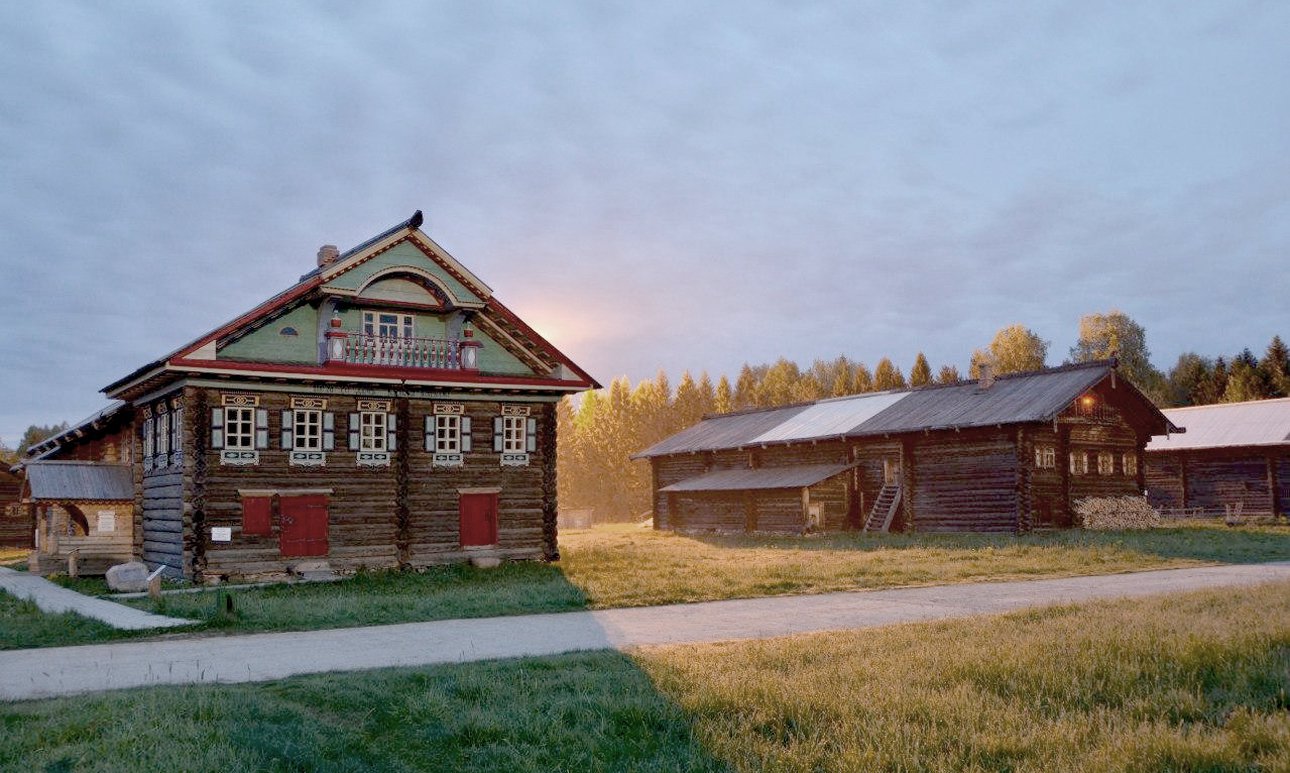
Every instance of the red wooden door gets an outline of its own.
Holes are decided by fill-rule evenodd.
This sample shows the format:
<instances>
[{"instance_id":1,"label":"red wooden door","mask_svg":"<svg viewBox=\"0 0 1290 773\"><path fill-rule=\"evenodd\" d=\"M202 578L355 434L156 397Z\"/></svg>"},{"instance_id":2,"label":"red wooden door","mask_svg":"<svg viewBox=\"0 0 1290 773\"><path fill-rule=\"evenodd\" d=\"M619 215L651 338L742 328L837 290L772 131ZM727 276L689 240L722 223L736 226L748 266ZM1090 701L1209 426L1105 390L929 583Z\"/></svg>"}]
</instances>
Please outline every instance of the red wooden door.
<instances>
[{"instance_id":1,"label":"red wooden door","mask_svg":"<svg viewBox=\"0 0 1290 773\"><path fill-rule=\"evenodd\" d=\"M328 552L328 499L326 495L282 496L280 500L281 518L281 535L280 548L282 556L325 556Z\"/></svg>"},{"instance_id":2,"label":"red wooden door","mask_svg":"<svg viewBox=\"0 0 1290 773\"><path fill-rule=\"evenodd\" d=\"M494 493L478 493L474 494L461 494L459 502L460 518L460 538L462 547L496 545L498 540L497 531L498 494Z\"/></svg>"}]
</instances>

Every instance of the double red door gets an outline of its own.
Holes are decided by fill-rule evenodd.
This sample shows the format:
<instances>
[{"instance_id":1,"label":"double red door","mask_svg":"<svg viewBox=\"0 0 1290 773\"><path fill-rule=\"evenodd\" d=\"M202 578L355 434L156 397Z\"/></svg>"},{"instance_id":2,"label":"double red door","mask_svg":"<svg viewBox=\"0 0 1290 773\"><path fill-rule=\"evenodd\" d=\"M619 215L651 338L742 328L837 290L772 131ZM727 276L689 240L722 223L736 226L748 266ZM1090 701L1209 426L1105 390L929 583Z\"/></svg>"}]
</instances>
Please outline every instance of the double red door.
<instances>
[{"instance_id":1,"label":"double red door","mask_svg":"<svg viewBox=\"0 0 1290 773\"><path fill-rule=\"evenodd\" d=\"M280 537L281 555L286 556L324 556L328 554L328 499L326 495L298 495L280 497L281 529Z\"/></svg>"},{"instance_id":2,"label":"double red door","mask_svg":"<svg viewBox=\"0 0 1290 773\"><path fill-rule=\"evenodd\" d=\"M496 545L498 540L497 516L498 510L498 493L471 493L460 495L459 505L460 517L460 540L463 547Z\"/></svg>"}]
</instances>

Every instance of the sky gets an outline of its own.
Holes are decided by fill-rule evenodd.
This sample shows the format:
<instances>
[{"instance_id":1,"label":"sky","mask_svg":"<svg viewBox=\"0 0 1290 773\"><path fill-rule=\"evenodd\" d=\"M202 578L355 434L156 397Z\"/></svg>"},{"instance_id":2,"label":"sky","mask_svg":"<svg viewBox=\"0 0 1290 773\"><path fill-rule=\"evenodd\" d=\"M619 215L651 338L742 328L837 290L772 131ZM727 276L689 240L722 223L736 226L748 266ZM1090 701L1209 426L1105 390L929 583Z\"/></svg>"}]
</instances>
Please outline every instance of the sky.
<instances>
[{"instance_id":1,"label":"sky","mask_svg":"<svg viewBox=\"0 0 1290 773\"><path fill-rule=\"evenodd\" d=\"M1290 336L1290 4L1282 2L770 3L531 3L167 2L0 3L0 304L11 327L0 343L0 439L11 444L29 424L79 420L104 404L99 388L248 309L312 269L320 244L348 248L423 209L427 233L496 290L497 296L602 382L690 370L735 375L742 364L846 356L870 364L887 355L907 372L917 352L965 371L971 353L1003 326L1021 322L1051 342L1050 365L1066 357L1083 314L1120 308L1144 326L1155 365L1167 369L1182 351L1229 355L1247 346L1260 353L1274 333Z\"/></svg>"}]
</instances>

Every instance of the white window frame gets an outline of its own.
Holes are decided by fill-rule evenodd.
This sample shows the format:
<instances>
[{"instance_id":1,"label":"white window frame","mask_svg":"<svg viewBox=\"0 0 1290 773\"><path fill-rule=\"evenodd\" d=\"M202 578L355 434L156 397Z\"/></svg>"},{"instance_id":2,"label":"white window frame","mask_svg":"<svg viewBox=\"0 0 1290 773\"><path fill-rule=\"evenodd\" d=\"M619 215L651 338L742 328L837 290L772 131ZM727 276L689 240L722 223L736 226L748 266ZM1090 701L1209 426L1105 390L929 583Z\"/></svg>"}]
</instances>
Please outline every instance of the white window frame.
<instances>
[{"instance_id":1,"label":"white window frame","mask_svg":"<svg viewBox=\"0 0 1290 773\"><path fill-rule=\"evenodd\" d=\"M154 455L155 445L155 435L154 422L152 418L146 418L143 423L142 443L143 449L143 456L150 459Z\"/></svg>"},{"instance_id":2,"label":"white window frame","mask_svg":"<svg viewBox=\"0 0 1290 773\"><path fill-rule=\"evenodd\" d=\"M364 311L362 316L363 322L363 333L368 336L383 338L415 338L415 315L372 311ZM391 321L383 321L381 317L389 317Z\"/></svg>"},{"instance_id":3,"label":"white window frame","mask_svg":"<svg viewBox=\"0 0 1290 773\"><path fill-rule=\"evenodd\" d=\"M155 453L159 456L168 456L170 449L170 414L162 412L156 416L155 437Z\"/></svg>"},{"instance_id":4,"label":"white window frame","mask_svg":"<svg viewBox=\"0 0 1290 773\"><path fill-rule=\"evenodd\" d=\"M292 428L293 432L292 445L294 451L323 451L323 411L318 409L298 409L293 409L293 417Z\"/></svg>"},{"instance_id":5,"label":"white window frame","mask_svg":"<svg viewBox=\"0 0 1290 773\"><path fill-rule=\"evenodd\" d=\"M527 416L509 416L503 416L503 436L502 453L527 453Z\"/></svg>"},{"instance_id":6,"label":"white window frame","mask_svg":"<svg viewBox=\"0 0 1290 773\"><path fill-rule=\"evenodd\" d=\"M461 446L461 416L454 414L439 414L434 416L435 422L435 453L450 454L462 453Z\"/></svg>"},{"instance_id":7,"label":"white window frame","mask_svg":"<svg viewBox=\"0 0 1290 773\"><path fill-rule=\"evenodd\" d=\"M1098 474L1104 476L1113 475L1115 471L1115 455L1110 451L1099 451L1097 455L1097 468Z\"/></svg>"},{"instance_id":8,"label":"white window frame","mask_svg":"<svg viewBox=\"0 0 1290 773\"><path fill-rule=\"evenodd\" d=\"M171 409L171 450L172 454L179 454L182 448L183 410L182 406L177 405Z\"/></svg>"},{"instance_id":9,"label":"white window frame","mask_svg":"<svg viewBox=\"0 0 1290 773\"><path fill-rule=\"evenodd\" d=\"M1088 455L1086 451L1071 451L1069 454L1069 466L1071 474L1080 475L1087 475L1089 471L1088 459Z\"/></svg>"},{"instance_id":10,"label":"white window frame","mask_svg":"<svg viewBox=\"0 0 1290 773\"><path fill-rule=\"evenodd\" d=\"M256 433L255 408L248 406L226 406L224 410L224 449L233 450L256 450ZM240 431L244 428L245 432Z\"/></svg>"},{"instance_id":11,"label":"white window frame","mask_svg":"<svg viewBox=\"0 0 1290 773\"><path fill-rule=\"evenodd\" d=\"M1122 455L1122 468L1125 476L1137 475L1137 457L1135 453L1125 452Z\"/></svg>"},{"instance_id":12,"label":"white window frame","mask_svg":"<svg viewBox=\"0 0 1290 773\"><path fill-rule=\"evenodd\" d=\"M1039 469L1055 469L1056 461L1056 450L1054 446L1048 445L1037 445L1035 448L1035 466Z\"/></svg>"},{"instance_id":13,"label":"white window frame","mask_svg":"<svg viewBox=\"0 0 1290 773\"><path fill-rule=\"evenodd\" d=\"M360 450L364 452L383 452L387 451L388 430L387 413L383 411L377 412L366 411L360 413Z\"/></svg>"}]
</instances>

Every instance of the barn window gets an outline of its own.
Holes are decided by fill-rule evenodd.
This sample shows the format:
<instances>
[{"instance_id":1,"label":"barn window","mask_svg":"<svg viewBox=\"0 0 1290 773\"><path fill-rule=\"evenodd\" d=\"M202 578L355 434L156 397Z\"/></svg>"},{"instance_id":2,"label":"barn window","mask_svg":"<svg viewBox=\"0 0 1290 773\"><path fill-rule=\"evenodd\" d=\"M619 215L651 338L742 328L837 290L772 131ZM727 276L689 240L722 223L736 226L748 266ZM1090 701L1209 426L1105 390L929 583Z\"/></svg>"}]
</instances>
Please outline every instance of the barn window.
<instances>
[{"instance_id":1,"label":"barn window","mask_svg":"<svg viewBox=\"0 0 1290 773\"><path fill-rule=\"evenodd\" d=\"M1069 468L1071 474L1080 475L1088 474L1089 469L1087 453L1082 451L1072 451L1069 455Z\"/></svg>"},{"instance_id":2,"label":"barn window","mask_svg":"<svg viewBox=\"0 0 1290 773\"><path fill-rule=\"evenodd\" d=\"M1137 474L1137 459L1136 454L1126 452L1122 454L1122 467L1123 471L1126 476L1132 476Z\"/></svg>"},{"instance_id":3,"label":"barn window","mask_svg":"<svg viewBox=\"0 0 1290 773\"><path fill-rule=\"evenodd\" d=\"M1055 469L1056 461L1055 463L1056 451L1054 446L1035 446L1034 452L1035 454L1035 467L1041 469Z\"/></svg>"},{"instance_id":4,"label":"barn window","mask_svg":"<svg viewBox=\"0 0 1290 773\"><path fill-rule=\"evenodd\" d=\"M1114 454L1109 451L1100 451L1097 455L1097 467L1099 475L1110 475L1114 473Z\"/></svg>"},{"instance_id":5,"label":"barn window","mask_svg":"<svg viewBox=\"0 0 1290 773\"><path fill-rule=\"evenodd\" d=\"M225 426L224 447L230 449L255 449L255 430L254 407L233 407L225 407Z\"/></svg>"},{"instance_id":6,"label":"barn window","mask_svg":"<svg viewBox=\"0 0 1290 773\"><path fill-rule=\"evenodd\" d=\"M527 453L527 417L521 416L503 416L503 453Z\"/></svg>"}]
</instances>

